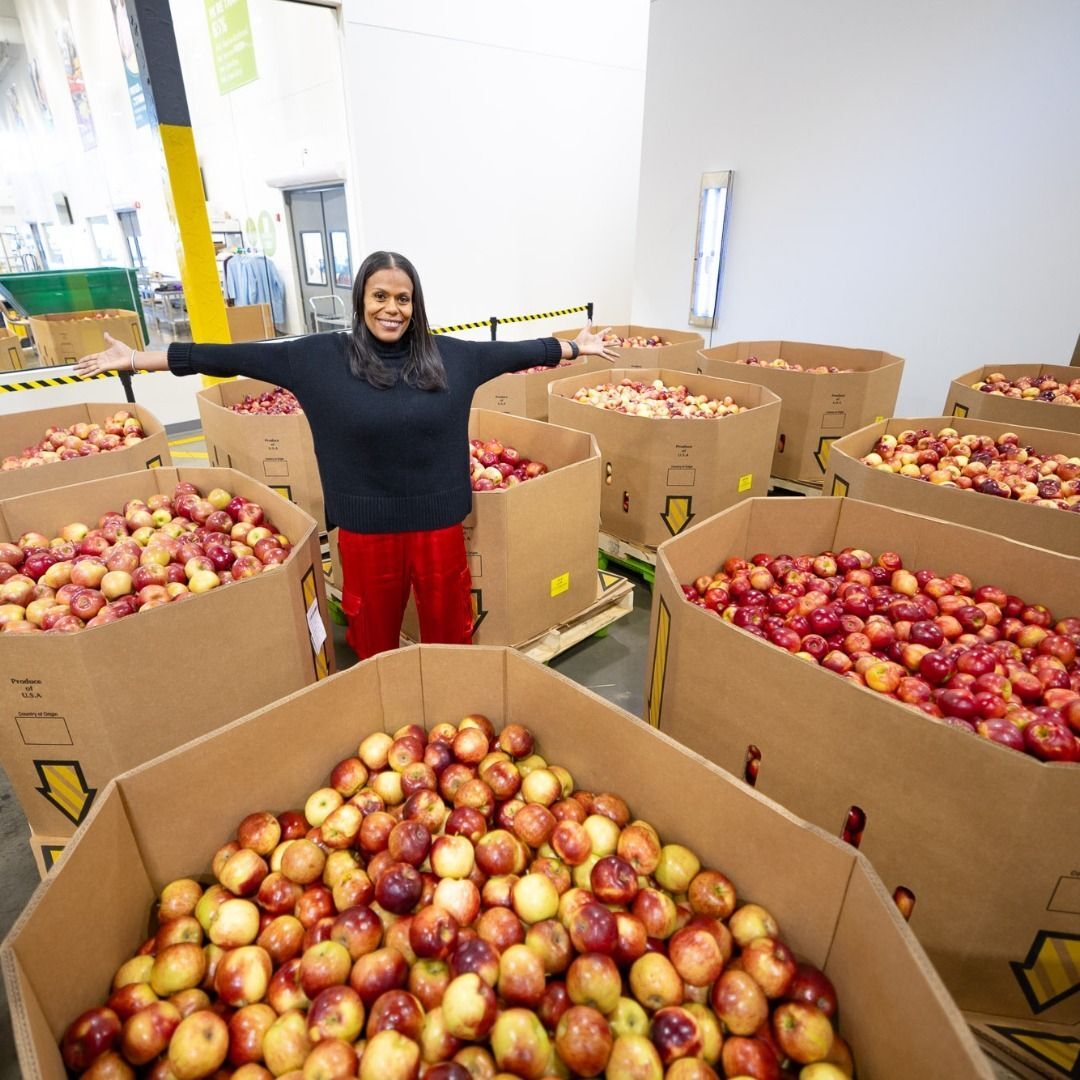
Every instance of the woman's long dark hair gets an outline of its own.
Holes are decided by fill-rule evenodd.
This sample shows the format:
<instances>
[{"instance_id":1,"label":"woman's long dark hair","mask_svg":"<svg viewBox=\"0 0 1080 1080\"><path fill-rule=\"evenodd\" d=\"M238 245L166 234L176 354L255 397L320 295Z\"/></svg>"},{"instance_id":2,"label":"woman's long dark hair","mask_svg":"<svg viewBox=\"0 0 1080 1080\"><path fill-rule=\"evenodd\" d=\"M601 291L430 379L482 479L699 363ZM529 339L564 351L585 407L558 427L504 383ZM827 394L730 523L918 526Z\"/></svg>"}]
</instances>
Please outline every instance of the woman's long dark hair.
<instances>
[{"instance_id":1,"label":"woman's long dark hair","mask_svg":"<svg viewBox=\"0 0 1080 1080\"><path fill-rule=\"evenodd\" d=\"M378 341L368 328L364 319L364 293L367 280L376 272L386 269L401 269L410 279L413 291L412 316L409 325L401 341L408 346L408 355L400 375L408 385L425 390L443 389L447 386L444 366L439 352L430 334L422 288L417 272L409 260L397 252L375 251L364 260L355 277L352 295L353 305L352 328L347 350L351 374L367 381L377 389L391 388L397 381L397 373L384 364L376 349Z\"/></svg>"}]
</instances>

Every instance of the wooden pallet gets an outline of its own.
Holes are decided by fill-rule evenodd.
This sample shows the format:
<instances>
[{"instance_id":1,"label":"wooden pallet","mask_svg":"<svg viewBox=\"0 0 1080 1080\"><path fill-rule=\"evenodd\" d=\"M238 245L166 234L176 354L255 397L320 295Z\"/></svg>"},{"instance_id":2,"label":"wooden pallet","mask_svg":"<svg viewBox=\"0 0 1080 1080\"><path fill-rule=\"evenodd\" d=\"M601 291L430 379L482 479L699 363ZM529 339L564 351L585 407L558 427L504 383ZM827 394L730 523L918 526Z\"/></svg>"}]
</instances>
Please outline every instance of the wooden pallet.
<instances>
[{"instance_id":1,"label":"wooden pallet","mask_svg":"<svg viewBox=\"0 0 1080 1080\"><path fill-rule=\"evenodd\" d=\"M602 570L611 562L624 566L642 576L651 588L654 582L658 549L616 537L601 531L598 540L598 564Z\"/></svg>"},{"instance_id":2,"label":"wooden pallet","mask_svg":"<svg viewBox=\"0 0 1080 1080\"><path fill-rule=\"evenodd\" d=\"M595 603L581 612L571 620L552 628L528 642L516 646L517 651L540 663L546 663L566 650L592 636L603 637L609 626L631 612L634 606L632 582L607 570L599 570L598 575L598 597Z\"/></svg>"},{"instance_id":3,"label":"wooden pallet","mask_svg":"<svg viewBox=\"0 0 1080 1080\"><path fill-rule=\"evenodd\" d=\"M798 482L783 478L772 476L770 480L770 491L776 491L784 495L823 496L823 485Z\"/></svg>"}]
</instances>

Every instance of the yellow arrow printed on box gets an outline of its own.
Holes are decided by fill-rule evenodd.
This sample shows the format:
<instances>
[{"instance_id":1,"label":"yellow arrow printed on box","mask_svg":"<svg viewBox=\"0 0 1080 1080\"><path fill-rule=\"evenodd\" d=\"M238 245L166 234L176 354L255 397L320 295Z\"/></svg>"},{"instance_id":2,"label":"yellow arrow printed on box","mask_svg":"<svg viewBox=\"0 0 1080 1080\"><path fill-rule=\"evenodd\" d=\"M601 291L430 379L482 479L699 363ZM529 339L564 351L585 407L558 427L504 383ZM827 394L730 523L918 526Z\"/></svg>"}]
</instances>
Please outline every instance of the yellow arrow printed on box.
<instances>
[{"instance_id":1,"label":"yellow arrow printed on box","mask_svg":"<svg viewBox=\"0 0 1080 1080\"><path fill-rule=\"evenodd\" d=\"M88 787L80 765L77 761L54 761L40 760L33 763L43 786L37 789L40 794L76 826L84 820L96 794L96 789Z\"/></svg>"},{"instance_id":2,"label":"yellow arrow printed on box","mask_svg":"<svg viewBox=\"0 0 1080 1080\"><path fill-rule=\"evenodd\" d=\"M1011 962L1010 965L1034 1014L1043 1012L1080 990L1080 935L1046 931L1038 931L1025 962Z\"/></svg>"},{"instance_id":3,"label":"yellow arrow printed on box","mask_svg":"<svg viewBox=\"0 0 1080 1080\"><path fill-rule=\"evenodd\" d=\"M670 634L670 612L664 600L660 599L658 604L656 637L647 706L647 717L649 724L655 728L659 728Z\"/></svg>"},{"instance_id":4,"label":"yellow arrow printed on box","mask_svg":"<svg viewBox=\"0 0 1080 1080\"><path fill-rule=\"evenodd\" d=\"M665 510L660 516L673 537L684 530L695 515L691 512L692 496L667 496Z\"/></svg>"},{"instance_id":5,"label":"yellow arrow printed on box","mask_svg":"<svg viewBox=\"0 0 1080 1080\"><path fill-rule=\"evenodd\" d=\"M814 457L822 473L827 472L830 451L832 443L836 441L839 436L827 437L819 437L817 450L814 453Z\"/></svg>"},{"instance_id":6,"label":"yellow arrow printed on box","mask_svg":"<svg viewBox=\"0 0 1080 1080\"><path fill-rule=\"evenodd\" d=\"M1080 1077L1080 1039L1073 1036L1059 1035L996 1025L988 1025L992 1030L1041 1062L1051 1067L1054 1073L1073 1080Z\"/></svg>"}]
</instances>

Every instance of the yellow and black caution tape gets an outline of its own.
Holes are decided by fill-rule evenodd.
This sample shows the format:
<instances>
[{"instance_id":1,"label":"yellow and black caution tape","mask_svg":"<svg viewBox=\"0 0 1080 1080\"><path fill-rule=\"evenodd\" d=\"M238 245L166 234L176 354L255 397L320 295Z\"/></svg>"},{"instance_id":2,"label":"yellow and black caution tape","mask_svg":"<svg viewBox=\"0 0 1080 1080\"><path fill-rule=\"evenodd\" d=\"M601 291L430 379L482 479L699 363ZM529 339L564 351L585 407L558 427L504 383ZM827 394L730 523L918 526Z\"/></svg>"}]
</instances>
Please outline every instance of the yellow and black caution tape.
<instances>
[{"instance_id":1,"label":"yellow and black caution tape","mask_svg":"<svg viewBox=\"0 0 1080 1080\"><path fill-rule=\"evenodd\" d=\"M491 321L487 320L477 321L451 325L435 328L431 328L429 332L435 335L464 331L474 329L490 329Z\"/></svg>"},{"instance_id":2,"label":"yellow and black caution tape","mask_svg":"<svg viewBox=\"0 0 1080 1080\"><path fill-rule=\"evenodd\" d=\"M80 383L86 381L115 377L116 372L102 372L90 376L60 375L6 384L0 384L0 393L6 393L47 388Z\"/></svg>"},{"instance_id":3,"label":"yellow and black caution tape","mask_svg":"<svg viewBox=\"0 0 1080 1080\"><path fill-rule=\"evenodd\" d=\"M498 317L498 323L516 323L548 319L586 311L589 305L580 305L568 308L539 313L504 317Z\"/></svg>"}]
</instances>

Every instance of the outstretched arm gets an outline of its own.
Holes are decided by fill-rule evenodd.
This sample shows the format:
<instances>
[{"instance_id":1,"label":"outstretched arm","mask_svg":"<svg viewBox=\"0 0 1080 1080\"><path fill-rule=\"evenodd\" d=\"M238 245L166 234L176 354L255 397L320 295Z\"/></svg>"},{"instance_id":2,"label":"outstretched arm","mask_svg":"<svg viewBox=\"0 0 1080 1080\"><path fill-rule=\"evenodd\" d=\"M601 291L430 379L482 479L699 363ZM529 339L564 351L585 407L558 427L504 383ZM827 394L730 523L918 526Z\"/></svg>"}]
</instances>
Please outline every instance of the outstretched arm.
<instances>
[{"instance_id":1,"label":"outstretched arm","mask_svg":"<svg viewBox=\"0 0 1080 1080\"><path fill-rule=\"evenodd\" d=\"M167 353L159 351L138 351L104 333L107 349L100 352L87 355L78 360L74 367L74 373L83 377L110 371L135 371L139 370L158 371L168 369Z\"/></svg>"},{"instance_id":2,"label":"outstretched arm","mask_svg":"<svg viewBox=\"0 0 1080 1080\"><path fill-rule=\"evenodd\" d=\"M228 345L179 343L172 344L167 352L136 350L106 334L107 349L84 357L75 364L75 374L90 375L108 371L142 370L155 371L169 370L176 375L199 373L220 377L243 375L289 387L290 371L288 340L261 342L246 342Z\"/></svg>"}]
</instances>

